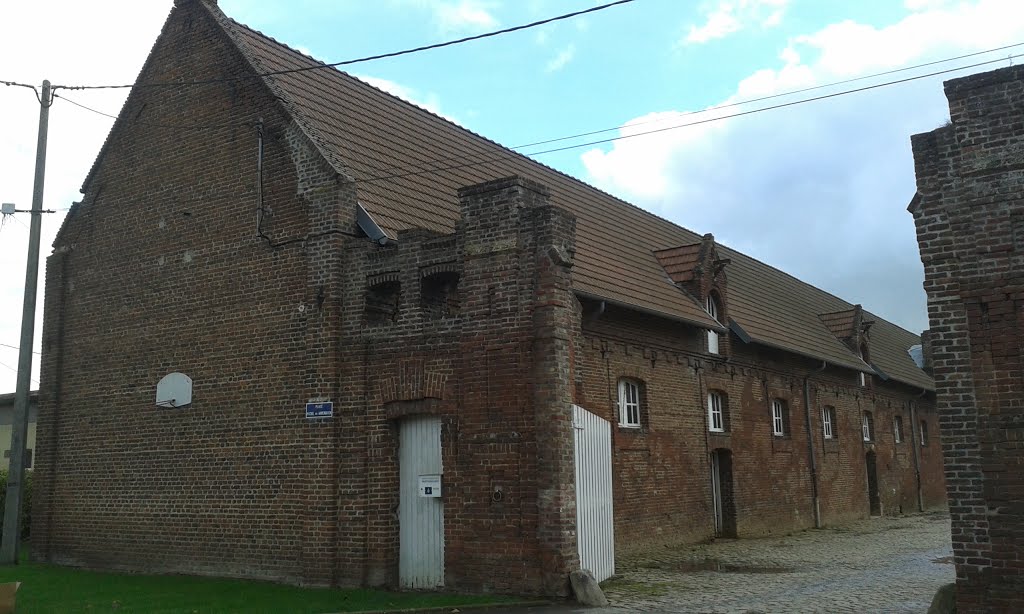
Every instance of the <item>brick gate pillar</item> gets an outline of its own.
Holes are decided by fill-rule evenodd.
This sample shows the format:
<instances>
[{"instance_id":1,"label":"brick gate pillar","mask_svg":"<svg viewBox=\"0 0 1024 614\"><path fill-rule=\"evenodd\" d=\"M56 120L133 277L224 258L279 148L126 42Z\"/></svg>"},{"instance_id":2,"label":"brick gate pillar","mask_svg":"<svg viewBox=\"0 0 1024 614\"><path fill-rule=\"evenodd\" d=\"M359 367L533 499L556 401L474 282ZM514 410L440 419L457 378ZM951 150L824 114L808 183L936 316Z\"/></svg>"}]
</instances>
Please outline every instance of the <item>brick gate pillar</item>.
<instances>
[{"instance_id":1,"label":"brick gate pillar","mask_svg":"<svg viewBox=\"0 0 1024 614\"><path fill-rule=\"evenodd\" d=\"M919 191L909 207L915 219L928 297L930 336L957 577L957 608L959 612L1024 611L1024 569L1018 556L1024 545L1024 376L1021 348L1024 330L1024 69L1019 66L949 81L945 85L952 121L945 126L912 138Z\"/></svg>"}]
</instances>

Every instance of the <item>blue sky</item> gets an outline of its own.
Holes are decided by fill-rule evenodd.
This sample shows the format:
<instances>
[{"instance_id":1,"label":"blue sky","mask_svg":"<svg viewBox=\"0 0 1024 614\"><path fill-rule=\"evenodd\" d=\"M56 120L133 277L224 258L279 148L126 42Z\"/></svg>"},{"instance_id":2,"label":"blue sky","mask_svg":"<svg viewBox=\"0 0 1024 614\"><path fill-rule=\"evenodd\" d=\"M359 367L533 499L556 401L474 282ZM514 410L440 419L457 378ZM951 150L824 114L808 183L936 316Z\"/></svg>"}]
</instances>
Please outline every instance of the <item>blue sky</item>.
<instances>
[{"instance_id":1,"label":"blue sky","mask_svg":"<svg viewBox=\"0 0 1024 614\"><path fill-rule=\"evenodd\" d=\"M636 0L632 3L543 27L430 52L350 66L349 71L509 147L603 128L612 130L593 139L670 126L764 106L757 103L695 115L687 113L1024 41L1024 3L1015 0L822 2L817 0ZM713 232L717 239L917 332L928 327L912 218L905 210L915 188L909 136L941 125L948 116L942 80L1007 65L1020 47L966 60L815 92L819 94L986 60L1001 61L962 72L846 96L537 157L541 161L700 233ZM325 61L338 61L476 34L595 6L595 0L220 0L220 7L231 17ZM46 78L62 84L133 82L173 2L113 0L97 3L57 0L45 3L5 3L0 10L0 79L37 83ZM113 121L58 100L52 110L45 207L63 210L79 197L78 190ZM0 87L0 116L6 119L0 144L0 201L29 206L38 104L27 89ZM29 219L23 214L0 227L0 344L17 345ZM126 91L65 92L73 100L113 115L119 111ZM17 352L0 345L0 392L13 390ZM43 250L47 253L65 212L44 219ZM45 26L49 42L37 52L36 34Z\"/></svg>"}]
</instances>

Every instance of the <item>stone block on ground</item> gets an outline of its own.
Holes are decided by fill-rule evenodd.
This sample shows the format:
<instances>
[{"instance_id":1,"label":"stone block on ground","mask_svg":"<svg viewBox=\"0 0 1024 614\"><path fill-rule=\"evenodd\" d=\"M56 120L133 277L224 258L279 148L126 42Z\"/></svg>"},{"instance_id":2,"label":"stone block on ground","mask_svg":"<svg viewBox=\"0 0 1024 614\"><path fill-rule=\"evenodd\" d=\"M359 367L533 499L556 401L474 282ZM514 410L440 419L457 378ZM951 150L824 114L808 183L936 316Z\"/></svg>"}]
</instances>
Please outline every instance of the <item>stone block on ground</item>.
<instances>
[{"instance_id":1,"label":"stone block on ground","mask_svg":"<svg viewBox=\"0 0 1024 614\"><path fill-rule=\"evenodd\" d=\"M950 583L942 586L936 593L929 607L927 614L956 614L956 587L955 583Z\"/></svg>"},{"instance_id":2,"label":"stone block on ground","mask_svg":"<svg viewBox=\"0 0 1024 614\"><path fill-rule=\"evenodd\" d=\"M586 606L607 606L609 603L593 574L587 570L577 570L570 573L570 583L577 602Z\"/></svg>"}]
</instances>

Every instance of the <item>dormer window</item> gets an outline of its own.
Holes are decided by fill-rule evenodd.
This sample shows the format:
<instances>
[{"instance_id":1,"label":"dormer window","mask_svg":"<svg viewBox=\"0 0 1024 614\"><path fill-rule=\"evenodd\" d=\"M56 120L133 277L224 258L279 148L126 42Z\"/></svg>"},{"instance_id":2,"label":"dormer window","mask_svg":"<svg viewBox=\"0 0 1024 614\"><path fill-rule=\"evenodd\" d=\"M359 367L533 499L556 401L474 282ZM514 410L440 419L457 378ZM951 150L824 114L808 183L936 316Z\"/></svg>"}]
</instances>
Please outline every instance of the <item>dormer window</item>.
<instances>
[{"instance_id":1,"label":"dormer window","mask_svg":"<svg viewBox=\"0 0 1024 614\"><path fill-rule=\"evenodd\" d=\"M719 332L709 329L707 332L708 352L712 354L719 354ZM706 301L706 310L715 321L719 321L719 305L713 294L708 294Z\"/></svg>"}]
</instances>

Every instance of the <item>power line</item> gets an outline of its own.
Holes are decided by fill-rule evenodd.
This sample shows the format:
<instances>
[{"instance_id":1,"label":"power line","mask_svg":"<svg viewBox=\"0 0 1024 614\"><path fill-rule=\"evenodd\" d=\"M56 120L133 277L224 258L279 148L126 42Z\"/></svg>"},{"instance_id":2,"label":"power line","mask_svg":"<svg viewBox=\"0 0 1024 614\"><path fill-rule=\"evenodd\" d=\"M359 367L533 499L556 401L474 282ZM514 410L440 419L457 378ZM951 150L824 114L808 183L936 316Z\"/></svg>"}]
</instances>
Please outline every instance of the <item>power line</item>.
<instances>
[{"instance_id":1,"label":"power line","mask_svg":"<svg viewBox=\"0 0 1024 614\"><path fill-rule=\"evenodd\" d=\"M0 80L0 84L7 86L11 86L22 87L27 88L32 90L40 104L43 104L43 101L39 91L34 85L17 82L14 81Z\"/></svg>"},{"instance_id":2,"label":"power line","mask_svg":"<svg viewBox=\"0 0 1024 614\"><path fill-rule=\"evenodd\" d=\"M0 366L1 366L5 367L15 373L18 373L18 370L6 364L7 363L0 362ZM38 385L41 383L35 378L30 376L30 379Z\"/></svg>"},{"instance_id":3,"label":"power line","mask_svg":"<svg viewBox=\"0 0 1024 614\"><path fill-rule=\"evenodd\" d=\"M914 65L828 83L750 99L708 107L704 109L684 112L679 115L692 115L764 101L828 88L922 68L1018 47L1024 46L1024 41L1013 44ZM593 135L614 131L621 127L611 127L578 134L550 139L513 147L509 149L517 149ZM666 119L654 119L633 123L629 126L636 126L667 121ZM1008 58L999 58L1003 60Z\"/></svg>"},{"instance_id":4,"label":"power line","mask_svg":"<svg viewBox=\"0 0 1024 614\"><path fill-rule=\"evenodd\" d=\"M518 155L525 156L535 156L602 144L714 122L807 103L890 86L1000 62L1020 56L1011 55L1006 58L1000 58L901 79L823 95L769 106L651 130L537 151L524 153L514 152L468 163L381 176L351 180L350 184L373 182L419 175L429 174L501 161L513 158Z\"/></svg>"},{"instance_id":5,"label":"power line","mask_svg":"<svg viewBox=\"0 0 1024 614\"><path fill-rule=\"evenodd\" d=\"M240 77L183 82L157 82L145 84L89 85L72 86L55 84L54 89L84 90L89 89L120 89L138 87L174 87L211 84L237 81L245 79L282 75L348 65L370 61L401 56L455 45L537 27L543 25L607 9L616 6L633 2L635 0L618 0L609 3L525 24L472 36L403 50L325 64L321 63L313 66L275 71Z\"/></svg>"},{"instance_id":6,"label":"power line","mask_svg":"<svg viewBox=\"0 0 1024 614\"><path fill-rule=\"evenodd\" d=\"M0 80L0 85L11 86L23 87L35 90L37 88L33 85L12 81L4 80Z\"/></svg>"},{"instance_id":7,"label":"power line","mask_svg":"<svg viewBox=\"0 0 1024 614\"><path fill-rule=\"evenodd\" d=\"M676 117L694 115L766 101L903 72L1023 46L1024 41L1013 44L927 62L814 86L708 107L703 109L678 113ZM768 110L876 88L967 69L1018 57L1010 56L899 80L807 99L790 103L761 108L756 111ZM706 122L706 120L674 126L664 129L649 131L536 152L525 152L524 155L539 155L618 140ZM508 148L514 151L526 148L621 130L621 125L513 146ZM189 125L147 124L137 122L148 126L186 129L219 128L226 125ZM473 159L468 154L431 159L423 164ZM64 96L59 96L76 106L109 118L118 119L118 117L83 105ZM400 174L357 180L353 183L375 181L383 179L408 176L410 174ZM655 119L630 124L630 127L655 123L664 123L670 119ZM435 169L426 169L426 173L460 168L462 164ZM471 166L503 159L499 157L480 162L475 162L465 166ZM745 112L718 118L725 119L751 113ZM238 125L254 125L253 121ZM425 168L420 166L407 168Z\"/></svg>"},{"instance_id":8,"label":"power line","mask_svg":"<svg viewBox=\"0 0 1024 614\"><path fill-rule=\"evenodd\" d=\"M240 122L221 124L164 124L141 121L134 121L133 124L148 127L154 127L180 129L214 129L245 126L248 127L255 126L257 122L256 120L245 122ZM90 107L64 96L54 93L52 97L62 99L80 108L102 116L116 120L120 119L119 116L107 113Z\"/></svg>"},{"instance_id":9,"label":"power line","mask_svg":"<svg viewBox=\"0 0 1024 614\"><path fill-rule=\"evenodd\" d=\"M0 343L0 346L16 350L20 350L20 348L16 346L10 345L11 344ZM33 351L34 354L41 355L41 354L42 353Z\"/></svg>"}]
</instances>

